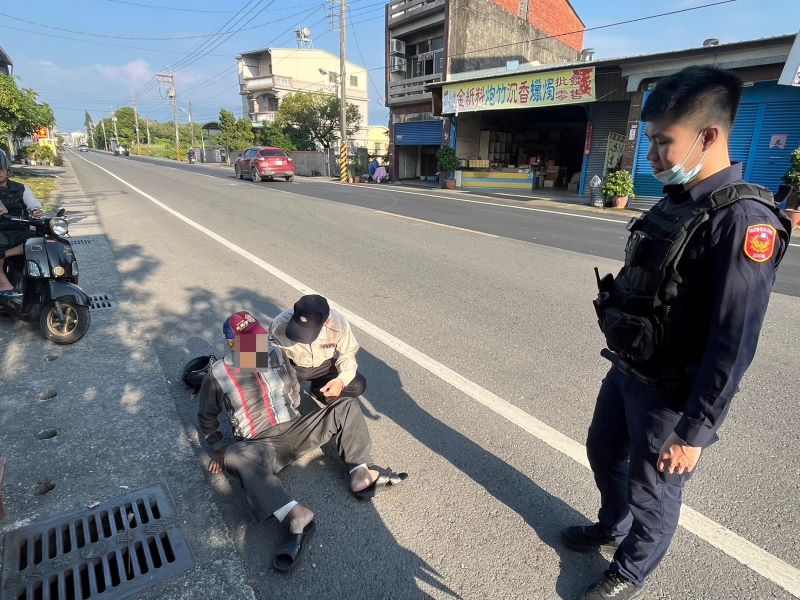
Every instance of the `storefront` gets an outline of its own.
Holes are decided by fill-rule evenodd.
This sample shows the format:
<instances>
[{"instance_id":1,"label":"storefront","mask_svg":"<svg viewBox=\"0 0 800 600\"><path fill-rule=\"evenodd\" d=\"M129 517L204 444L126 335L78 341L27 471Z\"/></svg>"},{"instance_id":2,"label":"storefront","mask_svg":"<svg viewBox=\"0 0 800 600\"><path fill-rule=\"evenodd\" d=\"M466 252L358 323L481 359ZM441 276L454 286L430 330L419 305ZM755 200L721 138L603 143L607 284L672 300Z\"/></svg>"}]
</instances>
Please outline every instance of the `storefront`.
<instances>
[{"instance_id":1,"label":"storefront","mask_svg":"<svg viewBox=\"0 0 800 600\"><path fill-rule=\"evenodd\" d=\"M754 83L744 88L738 113L734 123L729 146L732 160L743 163L744 179L768 188L775 194L782 178L789 168L791 152L800 146L800 88L778 85L775 81ZM635 191L638 197L661 197L663 185L652 174L652 170L646 158L650 145L645 133L647 124L643 122L639 126L633 171Z\"/></svg>"},{"instance_id":2,"label":"storefront","mask_svg":"<svg viewBox=\"0 0 800 600\"><path fill-rule=\"evenodd\" d=\"M441 147L443 138L443 124L441 118L431 120L412 120L396 123L394 127L394 149L397 163L398 179L426 179L435 180L437 171L436 152ZM399 115L401 118L406 115Z\"/></svg>"}]
</instances>

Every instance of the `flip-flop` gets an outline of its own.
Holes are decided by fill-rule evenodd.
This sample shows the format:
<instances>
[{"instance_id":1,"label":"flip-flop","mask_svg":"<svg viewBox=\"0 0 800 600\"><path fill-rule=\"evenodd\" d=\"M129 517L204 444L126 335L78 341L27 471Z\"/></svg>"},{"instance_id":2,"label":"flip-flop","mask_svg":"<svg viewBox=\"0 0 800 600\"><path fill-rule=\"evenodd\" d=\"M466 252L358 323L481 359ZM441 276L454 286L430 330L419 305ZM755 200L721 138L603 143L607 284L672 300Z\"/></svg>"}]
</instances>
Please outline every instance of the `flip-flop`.
<instances>
[{"instance_id":1,"label":"flip-flop","mask_svg":"<svg viewBox=\"0 0 800 600\"><path fill-rule=\"evenodd\" d=\"M311 538L316 528L314 519L305 526L303 533L295 534L290 533L282 547L278 549L272 564L274 569L280 572L286 572L290 571L295 567L297 563L303 548Z\"/></svg>"},{"instance_id":2,"label":"flip-flop","mask_svg":"<svg viewBox=\"0 0 800 600\"><path fill-rule=\"evenodd\" d=\"M358 500L368 500L372 498L379 492L392 490L407 480L409 474L404 472L398 473L391 470L391 468L385 468L375 465L368 465L368 469L378 471L379 475L377 479L367 488L358 492L352 492Z\"/></svg>"}]
</instances>

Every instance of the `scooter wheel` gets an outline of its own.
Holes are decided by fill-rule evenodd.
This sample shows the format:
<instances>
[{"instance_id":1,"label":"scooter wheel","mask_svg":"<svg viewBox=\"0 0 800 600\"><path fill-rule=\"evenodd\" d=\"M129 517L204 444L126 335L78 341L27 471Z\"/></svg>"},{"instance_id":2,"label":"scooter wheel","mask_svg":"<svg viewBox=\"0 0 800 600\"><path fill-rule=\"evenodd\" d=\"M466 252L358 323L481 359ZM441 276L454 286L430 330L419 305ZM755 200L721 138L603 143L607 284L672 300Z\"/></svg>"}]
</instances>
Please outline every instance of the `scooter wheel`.
<instances>
[{"instance_id":1,"label":"scooter wheel","mask_svg":"<svg viewBox=\"0 0 800 600\"><path fill-rule=\"evenodd\" d=\"M54 302L50 301L42 311L39 322L43 335L56 344L72 344L81 339L87 333L90 323L90 313L88 307L73 304L69 302L59 302L64 318L60 317Z\"/></svg>"}]
</instances>

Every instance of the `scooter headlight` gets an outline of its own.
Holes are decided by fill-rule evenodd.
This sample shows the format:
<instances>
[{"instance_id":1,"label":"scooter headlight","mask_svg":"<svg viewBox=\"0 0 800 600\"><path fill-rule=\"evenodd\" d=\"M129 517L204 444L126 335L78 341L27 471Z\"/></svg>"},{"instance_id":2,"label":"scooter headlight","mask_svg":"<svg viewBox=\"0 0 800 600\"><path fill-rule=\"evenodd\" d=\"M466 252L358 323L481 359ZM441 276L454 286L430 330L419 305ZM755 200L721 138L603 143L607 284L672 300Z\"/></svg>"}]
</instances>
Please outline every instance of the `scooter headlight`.
<instances>
[{"instance_id":1,"label":"scooter headlight","mask_svg":"<svg viewBox=\"0 0 800 600\"><path fill-rule=\"evenodd\" d=\"M49 227L52 233L57 236L61 237L65 236L68 232L69 228L68 224L66 220L62 218L55 218L50 221Z\"/></svg>"}]
</instances>

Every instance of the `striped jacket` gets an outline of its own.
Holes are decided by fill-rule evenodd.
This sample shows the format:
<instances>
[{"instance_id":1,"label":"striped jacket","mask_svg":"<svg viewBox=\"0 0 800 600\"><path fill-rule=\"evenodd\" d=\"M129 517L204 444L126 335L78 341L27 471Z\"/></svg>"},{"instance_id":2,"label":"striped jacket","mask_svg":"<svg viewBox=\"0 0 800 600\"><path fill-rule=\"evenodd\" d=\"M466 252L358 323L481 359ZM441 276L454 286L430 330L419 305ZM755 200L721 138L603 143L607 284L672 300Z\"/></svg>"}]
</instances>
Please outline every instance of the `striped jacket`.
<instances>
[{"instance_id":1,"label":"striped jacket","mask_svg":"<svg viewBox=\"0 0 800 600\"><path fill-rule=\"evenodd\" d=\"M300 387L293 368L280 349L272 347L269 352L270 367L258 371L252 370L241 372L234 366L231 355L215 362L204 379L199 394L199 424L208 444L216 451L226 445L219 427L218 415L224 410L227 414L236 440L257 439L274 426L300 417L297 407L300 402Z\"/></svg>"}]
</instances>

